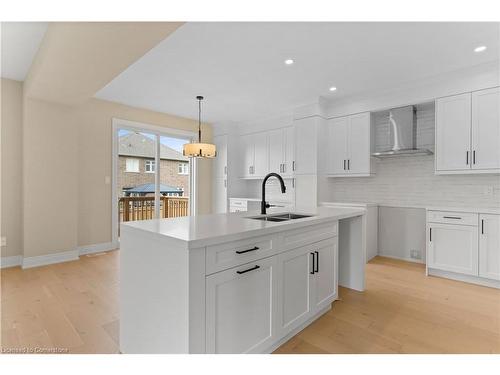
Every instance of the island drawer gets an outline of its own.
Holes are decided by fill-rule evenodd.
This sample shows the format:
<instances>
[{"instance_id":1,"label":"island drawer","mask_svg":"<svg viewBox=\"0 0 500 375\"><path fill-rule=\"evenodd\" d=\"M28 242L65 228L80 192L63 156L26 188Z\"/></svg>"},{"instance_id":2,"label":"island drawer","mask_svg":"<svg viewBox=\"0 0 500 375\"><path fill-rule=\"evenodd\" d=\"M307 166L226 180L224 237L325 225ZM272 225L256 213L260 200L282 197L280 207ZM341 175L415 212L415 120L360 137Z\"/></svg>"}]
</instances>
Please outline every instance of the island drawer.
<instances>
[{"instance_id":1,"label":"island drawer","mask_svg":"<svg viewBox=\"0 0 500 375\"><path fill-rule=\"evenodd\" d=\"M334 221L323 224L307 227L289 231L283 233L283 240L282 245L283 251L306 245L333 237L337 236L338 232L338 221Z\"/></svg>"},{"instance_id":2,"label":"island drawer","mask_svg":"<svg viewBox=\"0 0 500 375\"><path fill-rule=\"evenodd\" d=\"M260 259L276 254L278 251L278 247L276 236L269 235L249 238L241 240L223 243L206 247L206 273L207 275Z\"/></svg>"}]
</instances>

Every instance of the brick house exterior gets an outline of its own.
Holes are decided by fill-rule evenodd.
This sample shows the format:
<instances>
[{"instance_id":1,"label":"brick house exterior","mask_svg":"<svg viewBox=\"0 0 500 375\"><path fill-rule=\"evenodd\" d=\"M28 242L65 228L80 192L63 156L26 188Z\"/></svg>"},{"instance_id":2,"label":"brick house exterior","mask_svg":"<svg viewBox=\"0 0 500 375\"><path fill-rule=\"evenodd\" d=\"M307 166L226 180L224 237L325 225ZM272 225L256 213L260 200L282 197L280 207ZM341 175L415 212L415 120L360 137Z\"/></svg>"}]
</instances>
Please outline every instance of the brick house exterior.
<instances>
[{"instance_id":1,"label":"brick house exterior","mask_svg":"<svg viewBox=\"0 0 500 375\"><path fill-rule=\"evenodd\" d=\"M155 173L147 171L147 168L152 166L147 164L154 163L154 141L151 139L139 133L132 133L119 137L119 149L117 183L117 190L118 196L124 196L124 189L130 188L149 183L154 183L155 179ZM183 156L180 152L161 144L160 157L160 183L177 188L182 188L183 192L182 196L189 197L189 159Z\"/></svg>"}]
</instances>

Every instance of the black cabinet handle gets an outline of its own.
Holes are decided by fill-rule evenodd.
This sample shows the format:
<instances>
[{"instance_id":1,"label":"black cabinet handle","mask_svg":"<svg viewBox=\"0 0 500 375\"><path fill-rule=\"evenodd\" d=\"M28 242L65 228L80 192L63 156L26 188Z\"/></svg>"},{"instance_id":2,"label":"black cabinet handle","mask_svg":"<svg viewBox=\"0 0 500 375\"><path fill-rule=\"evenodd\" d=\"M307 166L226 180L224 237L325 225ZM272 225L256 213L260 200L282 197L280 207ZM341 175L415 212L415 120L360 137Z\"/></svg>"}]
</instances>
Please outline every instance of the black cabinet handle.
<instances>
[{"instance_id":1,"label":"black cabinet handle","mask_svg":"<svg viewBox=\"0 0 500 375\"><path fill-rule=\"evenodd\" d=\"M432 242L432 228L430 228L430 242Z\"/></svg>"},{"instance_id":2,"label":"black cabinet handle","mask_svg":"<svg viewBox=\"0 0 500 375\"><path fill-rule=\"evenodd\" d=\"M237 274L242 274L255 270L259 269L260 267L261 266L257 265L253 267L242 271L237 271Z\"/></svg>"},{"instance_id":3,"label":"black cabinet handle","mask_svg":"<svg viewBox=\"0 0 500 375\"><path fill-rule=\"evenodd\" d=\"M350 170L350 159L347 159L347 169Z\"/></svg>"},{"instance_id":4,"label":"black cabinet handle","mask_svg":"<svg viewBox=\"0 0 500 375\"><path fill-rule=\"evenodd\" d=\"M443 218L448 219L454 219L459 220L463 219L461 217L451 216L443 216Z\"/></svg>"},{"instance_id":5,"label":"black cabinet handle","mask_svg":"<svg viewBox=\"0 0 500 375\"><path fill-rule=\"evenodd\" d=\"M315 272L315 254L311 252L310 255L312 255L312 272L311 270L310 274L314 274Z\"/></svg>"},{"instance_id":6,"label":"black cabinet handle","mask_svg":"<svg viewBox=\"0 0 500 375\"><path fill-rule=\"evenodd\" d=\"M482 219L481 222L481 234L484 234L484 219Z\"/></svg>"},{"instance_id":7,"label":"black cabinet handle","mask_svg":"<svg viewBox=\"0 0 500 375\"><path fill-rule=\"evenodd\" d=\"M346 170L346 161L344 158L343 163L343 169Z\"/></svg>"},{"instance_id":8,"label":"black cabinet handle","mask_svg":"<svg viewBox=\"0 0 500 375\"><path fill-rule=\"evenodd\" d=\"M469 165L469 151L466 151L466 165Z\"/></svg>"},{"instance_id":9,"label":"black cabinet handle","mask_svg":"<svg viewBox=\"0 0 500 375\"><path fill-rule=\"evenodd\" d=\"M313 252L316 254L316 267L315 272L318 273L319 273L319 252L317 251Z\"/></svg>"},{"instance_id":10,"label":"black cabinet handle","mask_svg":"<svg viewBox=\"0 0 500 375\"><path fill-rule=\"evenodd\" d=\"M255 251L259 249L260 248L256 246L250 249L238 251L236 251L236 254L243 254L248 252Z\"/></svg>"},{"instance_id":11,"label":"black cabinet handle","mask_svg":"<svg viewBox=\"0 0 500 375\"><path fill-rule=\"evenodd\" d=\"M476 152L474 149L473 154L473 164L476 164Z\"/></svg>"}]
</instances>

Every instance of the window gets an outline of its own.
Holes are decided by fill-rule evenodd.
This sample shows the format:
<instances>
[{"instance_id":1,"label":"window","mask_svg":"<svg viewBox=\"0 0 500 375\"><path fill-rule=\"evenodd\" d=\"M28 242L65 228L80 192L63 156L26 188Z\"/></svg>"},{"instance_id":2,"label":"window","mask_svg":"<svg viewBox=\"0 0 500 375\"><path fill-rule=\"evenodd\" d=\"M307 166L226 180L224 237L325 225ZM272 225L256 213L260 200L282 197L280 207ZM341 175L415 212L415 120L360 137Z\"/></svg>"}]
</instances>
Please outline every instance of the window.
<instances>
[{"instance_id":1,"label":"window","mask_svg":"<svg viewBox=\"0 0 500 375\"><path fill-rule=\"evenodd\" d=\"M145 160L145 172L148 173L155 173L155 161L153 160Z\"/></svg>"},{"instance_id":2,"label":"window","mask_svg":"<svg viewBox=\"0 0 500 375\"><path fill-rule=\"evenodd\" d=\"M126 160L126 172L139 172L139 161L138 159L128 158Z\"/></svg>"},{"instance_id":3,"label":"window","mask_svg":"<svg viewBox=\"0 0 500 375\"><path fill-rule=\"evenodd\" d=\"M189 173L189 164L187 163L179 163L178 166L178 174L184 175L188 175Z\"/></svg>"}]
</instances>

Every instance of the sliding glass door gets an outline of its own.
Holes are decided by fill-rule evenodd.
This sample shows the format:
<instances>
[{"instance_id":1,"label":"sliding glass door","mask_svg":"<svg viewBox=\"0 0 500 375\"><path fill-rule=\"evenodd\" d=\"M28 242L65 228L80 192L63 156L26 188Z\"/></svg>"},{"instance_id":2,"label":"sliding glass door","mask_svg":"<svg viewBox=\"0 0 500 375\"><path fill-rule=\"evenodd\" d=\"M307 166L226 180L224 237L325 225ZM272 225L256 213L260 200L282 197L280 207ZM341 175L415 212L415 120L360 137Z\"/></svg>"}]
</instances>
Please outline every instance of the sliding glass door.
<instances>
[{"instance_id":1,"label":"sliding glass door","mask_svg":"<svg viewBox=\"0 0 500 375\"><path fill-rule=\"evenodd\" d=\"M145 125L141 127L134 123L134 127L128 122L121 121L113 125L113 159L114 163L113 180L113 208L115 213L113 223L115 227L113 237L118 239L119 233L119 226L121 222L188 216L195 210L195 204L194 166L190 159L182 155L183 144L191 142L189 134L175 134Z\"/></svg>"}]
</instances>

